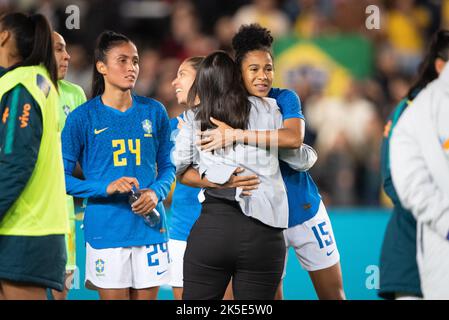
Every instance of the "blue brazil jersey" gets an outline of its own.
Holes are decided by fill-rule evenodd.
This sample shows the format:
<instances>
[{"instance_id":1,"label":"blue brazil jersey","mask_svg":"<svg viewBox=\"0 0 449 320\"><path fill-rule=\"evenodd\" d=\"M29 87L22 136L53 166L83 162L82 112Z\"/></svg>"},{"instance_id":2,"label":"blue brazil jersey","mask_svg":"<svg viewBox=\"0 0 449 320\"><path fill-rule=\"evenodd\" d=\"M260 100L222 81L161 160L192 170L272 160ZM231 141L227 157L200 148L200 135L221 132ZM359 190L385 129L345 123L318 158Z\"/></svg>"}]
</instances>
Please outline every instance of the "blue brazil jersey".
<instances>
[{"instance_id":1,"label":"blue brazil jersey","mask_svg":"<svg viewBox=\"0 0 449 320\"><path fill-rule=\"evenodd\" d=\"M74 182L66 176L67 188L73 195L77 195L78 183L90 184L98 190L91 193L87 202L84 221L85 239L95 249L146 245L168 241L165 212L162 202L167 195L174 178L175 168L170 159L170 152L173 146L170 140L170 129L168 116L163 105L152 99L133 95L132 107L123 112L103 104L99 95L75 109L68 117L62 136L64 161L79 161L86 179L85 182ZM133 213L128 202L128 195L118 195L108 196L105 191L109 183L124 176L137 178L141 188L152 188L160 199L157 208L161 215L161 223L153 229L145 224L142 216Z\"/></svg>"},{"instance_id":2,"label":"blue brazil jersey","mask_svg":"<svg viewBox=\"0 0 449 320\"><path fill-rule=\"evenodd\" d=\"M292 169L284 161L279 161L282 175L287 191L289 210L289 228L298 225L314 217L318 211L321 198L316 185L308 172L298 172ZM295 118L304 119L301 109L301 104L299 98L295 92L291 90L285 89L272 88L269 93L269 97L276 99L284 120Z\"/></svg>"},{"instance_id":3,"label":"blue brazil jersey","mask_svg":"<svg viewBox=\"0 0 449 320\"><path fill-rule=\"evenodd\" d=\"M186 241L192 227L201 213L201 205L198 199L198 195L201 189L199 188L190 187L179 182L177 182L172 198L171 211L171 218L169 230L170 239ZM170 124L172 131L172 141L175 141L176 136L179 131L177 127L179 122L177 118L170 119Z\"/></svg>"}]
</instances>

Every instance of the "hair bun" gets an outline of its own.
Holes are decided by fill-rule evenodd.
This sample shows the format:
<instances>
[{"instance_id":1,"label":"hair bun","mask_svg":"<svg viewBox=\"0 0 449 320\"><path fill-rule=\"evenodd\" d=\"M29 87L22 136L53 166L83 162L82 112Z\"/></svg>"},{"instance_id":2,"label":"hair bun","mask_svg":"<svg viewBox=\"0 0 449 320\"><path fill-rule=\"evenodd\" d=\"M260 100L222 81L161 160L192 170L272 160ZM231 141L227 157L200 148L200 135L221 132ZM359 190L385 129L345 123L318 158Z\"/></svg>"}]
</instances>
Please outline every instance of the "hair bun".
<instances>
[{"instance_id":1,"label":"hair bun","mask_svg":"<svg viewBox=\"0 0 449 320\"><path fill-rule=\"evenodd\" d=\"M232 45L233 49L237 52L246 52L256 50L263 48L267 49L271 48L273 42L273 38L270 31L268 29L264 28L258 24L252 24L248 25L242 25L237 33L232 40Z\"/></svg>"}]
</instances>

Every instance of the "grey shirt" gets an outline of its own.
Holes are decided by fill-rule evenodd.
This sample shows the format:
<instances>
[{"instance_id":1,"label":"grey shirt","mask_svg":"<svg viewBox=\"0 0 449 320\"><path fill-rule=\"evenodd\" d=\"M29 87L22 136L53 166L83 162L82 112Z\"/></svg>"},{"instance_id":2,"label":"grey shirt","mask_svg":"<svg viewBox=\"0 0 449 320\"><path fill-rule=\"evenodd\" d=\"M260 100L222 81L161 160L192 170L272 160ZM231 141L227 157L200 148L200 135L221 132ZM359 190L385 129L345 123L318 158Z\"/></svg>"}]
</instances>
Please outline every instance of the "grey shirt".
<instances>
[{"instance_id":1,"label":"grey shirt","mask_svg":"<svg viewBox=\"0 0 449 320\"><path fill-rule=\"evenodd\" d=\"M263 145L255 146L240 144L211 152L203 152L196 146L197 138L196 132L200 129L199 122L195 121L195 112L190 110L185 113L186 122L180 130L176 138L176 142L173 154L173 160L176 166L176 174L180 175L191 165L199 170L200 175L205 175L209 181L219 184L223 184L227 182L238 166L246 170L242 174L247 175L254 174L258 176L261 182L257 190L252 191L252 196L246 197L241 195L242 189L236 188L235 199L239 204L244 214L254 218L272 227L283 228L288 228L288 205L286 189L280 171L278 158L282 160L295 170L300 171L305 171L312 167L317 158L316 152L309 146L304 145L297 149L278 149L274 147L267 148ZM268 98L249 97L251 108L249 119L248 130L274 130L282 128L283 123L282 116L274 99ZM199 198L201 202L204 198L204 194L200 193ZM274 146L275 142L269 145ZM273 135L273 139L278 139Z\"/></svg>"}]
</instances>

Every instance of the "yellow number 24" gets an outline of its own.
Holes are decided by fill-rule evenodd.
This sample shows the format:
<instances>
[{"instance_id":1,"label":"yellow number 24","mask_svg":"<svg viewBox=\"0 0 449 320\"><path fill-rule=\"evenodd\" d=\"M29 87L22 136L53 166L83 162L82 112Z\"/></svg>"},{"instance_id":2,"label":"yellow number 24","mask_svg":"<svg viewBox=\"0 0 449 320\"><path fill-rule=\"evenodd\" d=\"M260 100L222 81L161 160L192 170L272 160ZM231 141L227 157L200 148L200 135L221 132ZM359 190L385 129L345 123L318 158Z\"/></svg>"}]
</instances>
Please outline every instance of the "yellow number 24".
<instances>
[{"instance_id":1,"label":"yellow number 24","mask_svg":"<svg viewBox=\"0 0 449 320\"><path fill-rule=\"evenodd\" d=\"M113 156L114 166L127 166L127 157L122 155L126 153L128 149L129 152L135 155L136 162L136 166L141 166L141 156L140 139L135 139L135 145L132 139L127 139L128 145L127 149L126 143L125 139L119 139L117 140L112 140L112 148L119 148L113 152Z\"/></svg>"}]
</instances>

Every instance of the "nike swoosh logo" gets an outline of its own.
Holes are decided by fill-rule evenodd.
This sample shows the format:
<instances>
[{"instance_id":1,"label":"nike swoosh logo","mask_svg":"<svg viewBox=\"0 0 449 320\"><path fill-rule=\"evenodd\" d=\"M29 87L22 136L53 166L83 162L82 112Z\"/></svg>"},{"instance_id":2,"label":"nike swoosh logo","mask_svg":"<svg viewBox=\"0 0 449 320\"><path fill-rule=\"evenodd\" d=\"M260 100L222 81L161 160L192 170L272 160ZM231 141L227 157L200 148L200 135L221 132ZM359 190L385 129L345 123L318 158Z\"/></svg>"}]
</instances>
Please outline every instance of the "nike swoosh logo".
<instances>
[{"instance_id":1,"label":"nike swoosh logo","mask_svg":"<svg viewBox=\"0 0 449 320\"><path fill-rule=\"evenodd\" d=\"M108 127L107 127L103 129L98 130L96 129L95 128L94 132L96 135L101 133L108 129Z\"/></svg>"},{"instance_id":2,"label":"nike swoosh logo","mask_svg":"<svg viewBox=\"0 0 449 320\"><path fill-rule=\"evenodd\" d=\"M327 257L328 256L332 255L335 250L335 249L331 251L326 253Z\"/></svg>"},{"instance_id":3,"label":"nike swoosh logo","mask_svg":"<svg viewBox=\"0 0 449 320\"><path fill-rule=\"evenodd\" d=\"M169 270L165 270L161 272L157 271L157 275L160 275L168 271Z\"/></svg>"}]
</instances>

